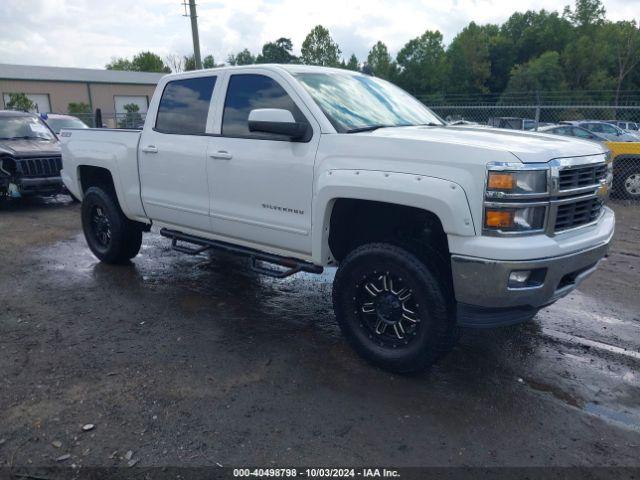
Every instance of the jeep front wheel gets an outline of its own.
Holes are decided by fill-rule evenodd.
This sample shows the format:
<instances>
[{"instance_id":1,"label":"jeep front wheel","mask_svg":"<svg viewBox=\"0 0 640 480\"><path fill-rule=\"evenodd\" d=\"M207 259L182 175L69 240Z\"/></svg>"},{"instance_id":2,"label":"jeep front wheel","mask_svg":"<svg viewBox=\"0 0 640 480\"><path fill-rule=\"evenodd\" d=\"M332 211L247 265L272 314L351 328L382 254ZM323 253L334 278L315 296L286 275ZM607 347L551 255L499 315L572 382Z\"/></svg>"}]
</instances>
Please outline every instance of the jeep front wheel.
<instances>
[{"instance_id":1,"label":"jeep front wheel","mask_svg":"<svg viewBox=\"0 0 640 480\"><path fill-rule=\"evenodd\" d=\"M336 274L333 290L333 300L335 313L342 332L358 353L373 364L388 370L401 373L422 370L433 363L451 348L456 332L452 295L447 287L447 280L439 269L413 253L395 245L383 243L372 243L356 248L342 262Z\"/></svg>"}]
</instances>

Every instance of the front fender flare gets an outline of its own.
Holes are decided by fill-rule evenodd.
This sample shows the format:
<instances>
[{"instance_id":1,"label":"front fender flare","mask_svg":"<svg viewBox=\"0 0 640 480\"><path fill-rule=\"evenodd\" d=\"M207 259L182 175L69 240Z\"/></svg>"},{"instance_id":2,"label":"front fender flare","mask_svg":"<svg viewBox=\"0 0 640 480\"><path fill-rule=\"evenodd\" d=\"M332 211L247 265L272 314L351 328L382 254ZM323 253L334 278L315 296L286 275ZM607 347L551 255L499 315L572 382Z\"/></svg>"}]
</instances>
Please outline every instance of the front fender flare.
<instances>
[{"instance_id":1,"label":"front fender flare","mask_svg":"<svg viewBox=\"0 0 640 480\"><path fill-rule=\"evenodd\" d=\"M318 179L314 190L312 242L312 253L314 262L320 264L332 263L333 259L328 244L330 222L333 206L337 199L344 198L384 202L413 207L429 211L436 215L442 224L445 233L449 235L472 236L476 234L469 204L465 191L459 184L451 181L422 175L366 170L330 170L323 173Z\"/></svg>"}]
</instances>

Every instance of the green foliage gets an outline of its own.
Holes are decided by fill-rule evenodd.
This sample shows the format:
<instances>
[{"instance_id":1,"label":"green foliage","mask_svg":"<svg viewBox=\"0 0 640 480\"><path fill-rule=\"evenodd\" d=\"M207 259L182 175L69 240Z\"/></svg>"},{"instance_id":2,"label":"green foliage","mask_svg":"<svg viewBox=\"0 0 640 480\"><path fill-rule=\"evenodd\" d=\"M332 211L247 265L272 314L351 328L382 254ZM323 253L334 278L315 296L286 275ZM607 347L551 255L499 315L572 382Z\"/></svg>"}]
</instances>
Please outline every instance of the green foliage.
<instances>
[{"instance_id":1,"label":"green foliage","mask_svg":"<svg viewBox=\"0 0 640 480\"><path fill-rule=\"evenodd\" d=\"M336 42L334 42L328 30L321 25L317 25L311 31L304 40L301 50L301 59L303 64L327 66L336 67L340 65L340 57L341 51Z\"/></svg>"},{"instance_id":2,"label":"green foliage","mask_svg":"<svg viewBox=\"0 0 640 480\"><path fill-rule=\"evenodd\" d=\"M269 42L263 45L261 54L256 57L255 63L271 63L282 64L297 63L297 58L292 54L293 46L292 41L288 38L282 37L273 42Z\"/></svg>"},{"instance_id":3,"label":"green foliage","mask_svg":"<svg viewBox=\"0 0 640 480\"><path fill-rule=\"evenodd\" d=\"M378 77L389 80L395 79L398 69L396 64L389 53L386 45L380 41L378 41L369 52L367 58L367 65L371 72L373 74Z\"/></svg>"},{"instance_id":4,"label":"green foliage","mask_svg":"<svg viewBox=\"0 0 640 480\"><path fill-rule=\"evenodd\" d=\"M560 54L553 51L543 53L540 57L535 58L524 64L515 66L504 94L517 93L535 93L543 91L554 91L567 89L564 80L564 73L560 61Z\"/></svg>"},{"instance_id":5,"label":"green foliage","mask_svg":"<svg viewBox=\"0 0 640 480\"><path fill-rule=\"evenodd\" d=\"M236 54L229 54L227 61L230 65L248 65L256 63L256 58L251 54L249 50L245 48L245 49L240 52Z\"/></svg>"},{"instance_id":6,"label":"green foliage","mask_svg":"<svg viewBox=\"0 0 640 480\"><path fill-rule=\"evenodd\" d=\"M213 55L209 54L202 59L202 67L206 69L210 68L214 68L216 66L215 61Z\"/></svg>"},{"instance_id":7,"label":"green foliage","mask_svg":"<svg viewBox=\"0 0 640 480\"><path fill-rule=\"evenodd\" d=\"M400 71L397 81L404 88L413 92L418 91L428 93L439 91L443 86L445 59L445 53L442 34L438 31L427 31L421 35L411 40L398 52L397 61ZM390 78L395 77L394 64L390 64L391 71Z\"/></svg>"},{"instance_id":8,"label":"green foliage","mask_svg":"<svg viewBox=\"0 0 640 480\"><path fill-rule=\"evenodd\" d=\"M447 77L448 91L459 93L469 93L476 94L489 92L488 83L491 72L491 65L489 51L489 37L485 29L472 22L454 38L447 51Z\"/></svg>"},{"instance_id":9,"label":"green foliage","mask_svg":"<svg viewBox=\"0 0 640 480\"><path fill-rule=\"evenodd\" d=\"M190 54L192 55L185 55L183 59L183 71L192 71L197 69L196 61L195 58L194 54Z\"/></svg>"},{"instance_id":10,"label":"green foliage","mask_svg":"<svg viewBox=\"0 0 640 480\"><path fill-rule=\"evenodd\" d=\"M125 117L119 123L120 128L136 128L143 123L143 119L139 111L140 110L138 104L131 103L123 106L126 112Z\"/></svg>"},{"instance_id":11,"label":"green foliage","mask_svg":"<svg viewBox=\"0 0 640 480\"><path fill-rule=\"evenodd\" d=\"M75 115L90 114L92 113L90 105L84 102L70 102L67 108L67 112L71 115Z\"/></svg>"},{"instance_id":12,"label":"green foliage","mask_svg":"<svg viewBox=\"0 0 640 480\"><path fill-rule=\"evenodd\" d=\"M148 51L144 52L141 52L135 55L132 60L124 58L115 58L105 67L109 70L123 70L145 72L149 72L170 73L171 69L165 64L161 57L154 53Z\"/></svg>"},{"instance_id":13,"label":"green foliage","mask_svg":"<svg viewBox=\"0 0 640 480\"><path fill-rule=\"evenodd\" d=\"M606 11L600 0L576 0L574 10L571 10L569 6L565 7L564 16L570 20L576 26L584 29L594 25L604 24Z\"/></svg>"},{"instance_id":14,"label":"green foliage","mask_svg":"<svg viewBox=\"0 0 640 480\"><path fill-rule=\"evenodd\" d=\"M15 110L27 112L35 110L36 106L35 103L30 100L25 93L8 93L9 101L5 103L6 109L11 110Z\"/></svg>"},{"instance_id":15,"label":"green foliage","mask_svg":"<svg viewBox=\"0 0 640 480\"><path fill-rule=\"evenodd\" d=\"M349 59L345 65L345 68L354 71L359 71L360 67L359 61L358 60L355 54L352 54Z\"/></svg>"},{"instance_id":16,"label":"green foliage","mask_svg":"<svg viewBox=\"0 0 640 480\"><path fill-rule=\"evenodd\" d=\"M341 50L323 25L316 25L303 41L300 59L293 55L293 45L290 39L283 37L264 44L256 58L246 49L227 58L230 65L244 65L256 63L299 63L337 67L361 71L392 81L417 96L441 98L449 94L476 95L491 94L497 99L501 94L530 93L565 90L571 91L573 97L586 101L611 101L615 91L615 102L623 90L640 90L640 32L636 21L611 22L606 19L602 0L574 0L574 6L565 8L563 14L547 10L515 12L501 25L491 24L481 25L471 22L445 47L442 34L437 31L428 31L408 41L393 58L385 44L380 40L372 46L362 66L354 54L347 60L341 58ZM142 60L141 56L154 56L147 51L131 59L114 59L108 68L142 70L141 64L161 68L161 64ZM166 61L176 71L195 69L192 57L168 56ZM213 56L207 56L202 63L206 69L215 66Z\"/></svg>"}]
</instances>

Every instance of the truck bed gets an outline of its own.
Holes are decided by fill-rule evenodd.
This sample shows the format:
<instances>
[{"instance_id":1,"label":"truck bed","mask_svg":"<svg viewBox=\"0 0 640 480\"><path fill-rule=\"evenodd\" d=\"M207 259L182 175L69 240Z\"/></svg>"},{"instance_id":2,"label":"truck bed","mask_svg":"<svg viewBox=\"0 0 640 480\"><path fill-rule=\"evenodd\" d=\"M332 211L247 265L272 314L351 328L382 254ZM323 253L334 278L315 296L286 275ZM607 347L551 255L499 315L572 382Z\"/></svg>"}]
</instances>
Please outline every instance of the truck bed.
<instances>
[{"instance_id":1,"label":"truck bed","mask_svg":"<svg viewBox=\"0 0 640 480\"><path fill-rule=\"evenodd\" d=\"M63 129L60 134L63 167L61 173L63 181L68 189L78 198L82 198L83 194L80 164L85 172L88 167L104 168L111 174L118 199L123 210L131 219L145 218L140 195L140 181L138 169L138 146L141 135L141 130L121 129L89 128L91 129Z\"/></svg>"}]
</instances>

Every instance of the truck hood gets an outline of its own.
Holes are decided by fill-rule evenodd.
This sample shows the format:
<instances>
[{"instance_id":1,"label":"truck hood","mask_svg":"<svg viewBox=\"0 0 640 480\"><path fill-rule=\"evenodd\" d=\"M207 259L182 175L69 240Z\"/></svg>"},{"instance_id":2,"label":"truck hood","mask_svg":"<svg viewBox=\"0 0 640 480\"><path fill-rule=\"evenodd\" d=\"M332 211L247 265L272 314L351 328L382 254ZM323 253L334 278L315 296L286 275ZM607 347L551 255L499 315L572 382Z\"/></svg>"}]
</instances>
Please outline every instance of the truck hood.
<instances>
[{"instance_id":1,"label":"truck hood","mask_svg":"<svg viewBox=\"0 0 640 480\"><path fill-rule=\"evenodd\" d=\"M382 128L369 132L358 133L357 135L369 135L381 137L416 140L437 143L464 145L493 150L510 152L524 163L532 163L547 162L555 158L582 156L605 153L606 149L598 143L555 135L523 131L490 128L479 126L448 126L444 127L416 126L414 127L400 127Z\"/></svg>"},{"instance_id":2,"label":"truck hood","mask_svg":"<svg viewBox=\"0 0 640 480\"><path fill-rule=\"evenodd\" d=\"M49 156L60 155L60 146L58 141L22 139L18 139L14 140L0 140L0 153L2 153L17 157Z\"/></svg>"}]
</instances>

